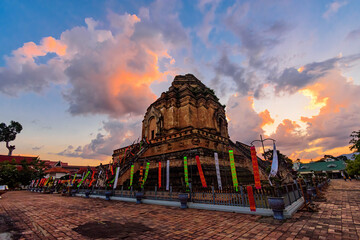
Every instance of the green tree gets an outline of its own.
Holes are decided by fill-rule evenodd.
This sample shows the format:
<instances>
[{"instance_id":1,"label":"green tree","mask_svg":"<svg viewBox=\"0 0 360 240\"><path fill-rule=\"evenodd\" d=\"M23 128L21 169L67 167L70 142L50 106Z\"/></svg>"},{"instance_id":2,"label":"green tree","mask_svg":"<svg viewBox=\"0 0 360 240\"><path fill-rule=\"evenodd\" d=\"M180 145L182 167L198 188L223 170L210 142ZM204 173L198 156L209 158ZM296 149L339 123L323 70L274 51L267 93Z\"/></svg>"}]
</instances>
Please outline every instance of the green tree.
<instances>
[{"instance_id":1,"label":"green tree","mask_svg":"<svg viewBox=\"0 0 360 240\"><path fill-rule=\"evenodd\" d=\"M7 185L10 187L8 188L13 188L19 186L18 177L18 173L19 173L16 167L16 164L6 161L1 163L0 164L0 185Z\"/></svg>"},{"instance_id":2,"label":"green tree","mask_svg":"<svg viewBox=\"0 0 360 240\"><path fill-rule=\"evenodd\" d=\"M351 135L349 136L352 137L352 138L349 143L353 145L350 146L350 150L352 151L354 150L356 152L360 152L360 130L356 131L353 131Z\"/></svg>"},{"instance_id":3,"label":"green tree","mask_svg":"<svg viewBox=\"0 0 360 240\"><path fill-rule=\"evenodd\" d=\"M21 169L18 175L18 180L21 184L26 186L26 185L30 184L31 180L40 178L44 176L44 171L45 165L44 167L44 162L40 161L38 158L34 158L31 162L27 162L24 160L20 163Z\"/></svg>"},{"instance_id":4,"label":"green tree","mask_svg":"<svg viewBox=\"0 0 360 240\"><path fill-rule=\"evenodd\" d=\"M358 154L355 158L354 160L349 160L347 163L347 165L346 170L349 175L360 175L360 154Z\"/></svg>"},{"instance_id":5,"label":"green tree","mask_svg":"<svg viewBox=\"0 0 360 240\"><path fill-rule=\"evenodd\" d=\"M37 158L35 158L30 161L23 160L19 165L13 159L11 162L7 161L0 163L0 185L7 185L11 188L19 187L21 185L25 186L30 184L31 180L40 178L44 176L44 170L45 168L44 163Z\"/></svg>"},{"instance_id":6,"label":"green tree","mask_svg":"<svg viewBox=\"0 0 360 240\"><path fill-rule=\"evenodd\" d=\"M6 146L8 149L9 150L8 155L11 156L14 149L15 149L15 145L9 145L9 142L15 140L17 134L21 132L22 128L23 129L21 124L15 121L11 121L10 125L7 126L5 123L1 123L0 126L0 142L6 142Z\"/></svg>"}]
</instances>

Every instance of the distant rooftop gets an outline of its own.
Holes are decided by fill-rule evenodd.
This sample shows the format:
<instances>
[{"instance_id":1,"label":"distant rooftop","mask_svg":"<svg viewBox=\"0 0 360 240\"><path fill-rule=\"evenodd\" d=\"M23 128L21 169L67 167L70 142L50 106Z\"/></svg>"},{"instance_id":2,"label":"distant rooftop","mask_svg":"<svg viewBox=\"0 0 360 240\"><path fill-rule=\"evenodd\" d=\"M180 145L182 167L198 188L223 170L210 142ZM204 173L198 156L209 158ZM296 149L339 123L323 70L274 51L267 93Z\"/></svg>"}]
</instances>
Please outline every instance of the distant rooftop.
<instances>
[{"instance_id":1,"label":"distant rooftop","mask_svg":"<svg viewBox=\"0 0 360 240\"><path fill-rule=\"evenodd\" d=\"M311 171L317 172L324 171L345 170L346 166L345 162L341 160L340 161L322 162L318 162L306 163L308 164L301 163L299 168L298 171L299 172L313 172Z\"/></svg>"}]
</instances>

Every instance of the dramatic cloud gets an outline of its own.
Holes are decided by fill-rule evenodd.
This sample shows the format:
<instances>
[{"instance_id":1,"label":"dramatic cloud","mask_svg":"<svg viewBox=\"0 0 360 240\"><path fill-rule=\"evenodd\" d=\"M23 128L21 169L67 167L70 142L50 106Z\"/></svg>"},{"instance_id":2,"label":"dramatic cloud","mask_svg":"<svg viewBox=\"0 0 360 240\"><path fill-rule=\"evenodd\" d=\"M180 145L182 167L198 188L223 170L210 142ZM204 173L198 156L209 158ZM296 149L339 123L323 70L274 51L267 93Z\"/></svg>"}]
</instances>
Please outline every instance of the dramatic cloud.
<instances>
[{"instance_id":1,"label":"dramatic cloud","mask_svg":"<svg viewBox=\"0 0 360 240\"><path fill-rule=\"evenodd\" d=\"M230 61L228 57L224 52L222 56L219 60L214 66L214 68L216 75L214 79L212 80L213 84L218 85L219 85L221 76L230 77L230 79L234 80L237 86L237 90L243 95L246 96L250 90L250 88L249 84L245 78L244 74L245 70L244 68L235 63L231 62Z\"/></svg>"},{"instance_id":2,"label":"dramatic cloud","mask_svg":"<svg viewBox=\"0 0 360 240\"><path fill-rule=\"evenodd\" d=\"M309 118L303 118L302 120L308 124L307 131L310 141L319 140L318 145L323 147L324 151L333 148L348 145L349 137L351 132L359 128L360 118L360 104L358 100L358 94L360 90L360 86L348 81L341 73L339 70L334 69L325 76L319 79L316 84L308 87L309 90L317 94L318 99L327 99L325 106L321 108L319 115Z\"/></svg>"},{"instance_id":3,"label":"dramatic cloud","mask_svg":"<svg viewBox=\"0 0 360 240\"><path fill-rule=\"evenodd\" d=\"M63 96L69 104L69 112L74 115L85 114L105 114L113 118L123 116L128 113L138 115L143 113L148 105L156 99L156 95L151 91L150 86L154 81L163 81L169 74L174 75L171 69L175 61L170 53L189 45L187 34L183 28L176 14L171 14L176 6L159 1L152 4L150 8L141 8L138 15L126 13L122 15L110 12L108 16L109 26L89 18L85 19L87 27L75 27L62 33L59 40L49 37L43 38L39 46L32 42L25 43L23 47L13 51L12 56L6 58L7 67L0 68L0 92L11 95L24 91L42 92L52 84L64 84ZM162 70L159 69L159 62L162 62ZM47 55L55 52L55 56Z\"/></svg>"},{"instance_id":4,"label":"dramatic cloud","mask_svg":"<svg viewBox=\"0 0 360 240\"><path fill-rule=\"evenodd\" d=\"M318 114L311 117L302 117L297 121L284 118L269 137L276 139L278 148L282 153L287 155L294 159L308 159L317 158L325 154L332 154L336 156L348 152L348 148L349 136L352 131L359 129L360 117L360 104L358 100L358 94L360 90L360 86L355 84L351 78L348 79L342 75L342 69L346 69L351 66L355 66L359 60L359 54L349 56L333 58L322 62L318 62L307 64L299 69L285 70L281 78L273 82L277 91L291 93L299 92L311 98L307 109L312 109L319 108L320 110ZM257 139L259 134L263 134L263 127L269 124L273 124L274 120L268 110L258 113L255 112L253 105L253 99L248 97L241 97L235 95L230 97L228 104L227 113L230 119L229 128L232 139L242 141L248 144L252 140Z\"/></svg>"},{"instance_id":5,"label":"dramatic cloud","mask_svg":"<svg viewBox=\"0 0 360 240\"><path fill-rule=\"evenodd\" d=\"M287 68L282 72L278 78L274 77L271 77L268 79L270 83L274 84L275 86L276 93L286 92L292 94L312 83L316 82L320 78L326 74L332 69L341 67L346 68L350 67L360 59L360 54L356 54L343 57L340 56L333 58L320 62L314 62L306 65L298 69L292 68Z\"/></svg>"},{"instance_id":6,"label":"dramatic cloud","mask_svg":"<svg viewBox=\"0 0 360 240\"><path fill-rule=\"evenodd\" d=\"M79 146L75 147L70 145L64 150L56 154L62 156L82 158L86 159L107 160L111 159L111 156L114 150L121 147L132 144L133 142L141 136L141 119L132 119L132 121L119 121L111 120L103 123L103 127L101 130L106 132L104 134L99 132L94 139L91 140L90 143L83 146Z\"/></svg>"},{"instance_id":7,"label":"dramatic cloud","mask_svg":"<svg viewBox=\"0 0 360 240\"><path fill-rule=\"evenodd\" d=\"M47 37L42 39L41 43L38 45L32 42L25 43L24 46L12 52L12 56L5 57L7 65L6 67L0 67L0 92L7 95L16 95L20 92L25 91L31 91L40 93L52 83L64 83L67 78L64 72L65 67L60 57L65 55L67 47L66 44L51 37ZM51 58L46 64L37 63L36 60L50 53L55 53L56 57Z\"/></svg>"},{"instance_id":8,"label":"dramatic cloud","mask_svg":"<svg viewBox=\"0 0 360 240\"><path fill-rule=\"evenodd\" d=\"M211 32L214 28L214 23L216 16L215 12L220 2L219 0L213 1L206 0L202 0L201 2L200 0L198 6L201 12L204 13L203 21L201 25L197 30L196 32L197 34L204 43L209 47L210 45L208 39Z\"/></svg>"},{"instance_id":9,"label":"dramatic cloud","mask_svg":"<svg viewBox=\"0 0 360 240\"><path fill-rule=\"evenodd\" d=\"M237 86L237 91L244 95L251 94L257 98L262 95L262 87L267 77L273 75L277 68L278 61L271 52L274 49L283 41L286 35L291 29L290 25L286 22L282 20L270 21L260 25L252 22L248 16L252 14L249 2L244 4L237 2L227 9L224 21L225 26L240 40L240 44L223 49L220 59L214 63L214 70L215 74L214 83L220 82L221 77L229 77ZM230 61L230 52L232 56L242 55L242 61Z\"/></svg>"},{"instance_id":10,"label":"dramatic cloud","mask_svg":"<svg viewBox=\"0 0 360 240\"><path fill-rule=\"evenodd\" d=\"M281 124L278 125L276 129L275 133L271 134L270 137L276 140L277 148L279 150L285 155L289 155L298 149L303 149L307 147L308 145L306 138L306 135L300 129L300 125L295 122L288 119L284 119Z\"/></svg>"},{"instance_id":11,"label":"dramatic cloud","mask_svg":"<svg viewBox=\"0 0 360 240\"><path fill-rule=\"evenodd\" d=\"M301 121L307 125L306 129L301 129L299 125L289 120L285 120L277 127L276 132L270 136L276 139L280 146L286 154L290 154L292 158L310 159L326 154L330 154L339 155L348 151L349 136L352 131L359 129L360 117L360 104L358 100L358 94L360 90L360 86L355 84L344 77L339 69L335 68L328 71L311 85L301 90L310 93L314 96L315 102L309 103L312 105L320 104L322 106L318 115L310 117L302 117Z\"/></svg>"},{"instance_id":12,"label":"dramatic cloud","mask_svg":"<svg viewBox=\"0 0 360 240\"><path fill-rule=\"evenodd\" d=\"M229 135L233 141L238 141L243 142L246 144L250 144L251 141L258 139L260 134L263 134L263 131L261 127L263 120L253 109L253 97L248 97L240 96L239 93L231 96L227 104L227 115L229 120Z\"/></svg>"},{"instance_id":13,"label":"dramatic cloud","mask_svg":"<svg viewBox=\"0 0 360 240\"><path fill-rule=\"evenodd\" d=\"M323 18L328 19L332 16L336 14L340 8L348 4L347 3L346 1L335 1L331 3L332 4L327 5L327 10L322 14Z\"/></svg>"},{"instance_id":14,"label":"dramatic cloud","mask_svg":"<svg viewBox=\"0 0 360 240\"><path fill-rule=\"evenodd\" d=\"M259 115L262 119L262 122L261 127L264 127L266 125L273 124L275 120L272 117L271 119L270 113L267 109L264 111L259 113Z\"/></svg>"},{"instance_id":15,"label":"dramatic cloud","mask_svg":"<svg viewBox=\"0 0 360 240\"><path fill-rule=\"evenodd\" d=\"M143 9L139 17L130 14L118 15L111 13L109 17L113 31L97 30L96 22L88 20L88 28L75 28L62 34L62 38L66 42L73 43L71 50L76 53L74 58L68 61L69 67L65 70L72 87L63 95L70 104L69 112L73 114L102 113L107 114L113 117L121 116L127 113L142 114L148 105L156 99L149 87L154 80L163 80L168 72L160 72L158 68L158 61L162 58L168 59L169 63L173 61L167 49L176 45L181 40L175 40L170 33L159 24L157 28L150 24L152 13ZM173 23L176 29L181 32L173 19ZM84 43L89 46L84 49ZM155 7L152 11L159 11Z\"/></svg>"}]
</instances>

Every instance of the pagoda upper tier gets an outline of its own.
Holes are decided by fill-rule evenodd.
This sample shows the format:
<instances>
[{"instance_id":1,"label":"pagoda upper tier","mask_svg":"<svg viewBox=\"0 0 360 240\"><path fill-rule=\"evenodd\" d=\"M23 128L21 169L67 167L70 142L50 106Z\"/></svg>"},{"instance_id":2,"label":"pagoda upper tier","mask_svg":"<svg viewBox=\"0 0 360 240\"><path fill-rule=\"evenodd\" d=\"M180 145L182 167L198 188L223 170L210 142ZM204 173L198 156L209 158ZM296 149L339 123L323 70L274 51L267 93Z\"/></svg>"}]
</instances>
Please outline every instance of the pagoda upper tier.
<instances>
[{"instance_id":1,"label":"pagoda upper tier","mask_svg":"<svg viewBox=\"0 0 360 240\"><path fill-rule=\"evenodd\" d=\"M189 129L198 129L216 135L221 136L228 139L228 125L225 113L225 107L220 103L213 90L205 86L201 81L191 74L179 75L175 77L168 91L163 93L156 101L149 106L144 117L142 131L142 137L151 140L160 137L164 137Z\"/></svg>"}]
</instances>

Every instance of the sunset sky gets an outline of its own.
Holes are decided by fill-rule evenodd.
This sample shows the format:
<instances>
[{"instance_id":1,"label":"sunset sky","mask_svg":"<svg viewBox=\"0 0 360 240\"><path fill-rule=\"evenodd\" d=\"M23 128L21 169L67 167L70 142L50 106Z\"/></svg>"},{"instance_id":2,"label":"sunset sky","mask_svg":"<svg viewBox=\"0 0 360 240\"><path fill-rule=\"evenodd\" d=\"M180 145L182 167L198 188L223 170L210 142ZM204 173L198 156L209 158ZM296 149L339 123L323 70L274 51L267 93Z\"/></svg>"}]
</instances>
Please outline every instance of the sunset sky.
<instances>
[{"instance_id":1,"label":"sunset sky","mask_svg":"<svg viewBox=\"0 0 360 240\"><path fill-rule=\"evenodd\" d=\"M96 165L102 162L109 162L113 150L131 143L141 136L141 123L146 109L160 94L168 89L175 75L193 74L210 88L214 89L222 104L226 104L226 111L229 122L229 133L232 140L248 144L261 134L277 140L277 148L292 159L315 160L326 154L337 155L349 153L350 132L360 129L360 1L354 0L338 1L209 1L99 1L66 0L58 1L30 1L2 0L0 7L0 122L19 121L23 126L23 130L12 144L17 145L13 155L32 155L55 161L60 160L77 165ZM0 144L0 154L8 154L4 143Z\"/></svg>"}]
</instances>

